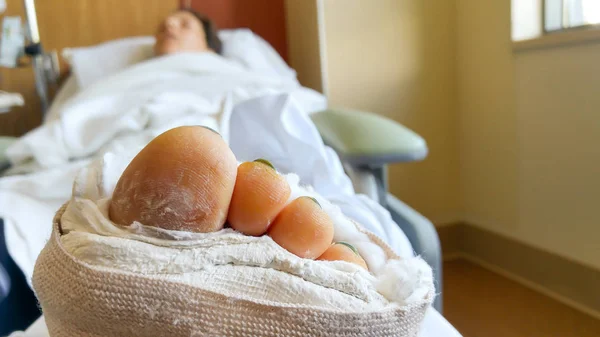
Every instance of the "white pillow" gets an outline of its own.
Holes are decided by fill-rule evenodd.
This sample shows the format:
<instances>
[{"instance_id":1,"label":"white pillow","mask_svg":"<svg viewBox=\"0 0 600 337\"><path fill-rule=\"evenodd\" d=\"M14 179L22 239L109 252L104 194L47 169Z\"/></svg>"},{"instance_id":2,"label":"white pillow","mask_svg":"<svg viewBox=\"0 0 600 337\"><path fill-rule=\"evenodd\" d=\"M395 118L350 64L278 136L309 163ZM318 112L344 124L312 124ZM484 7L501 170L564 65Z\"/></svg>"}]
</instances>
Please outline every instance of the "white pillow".
<instances>
[{"instance_id":1,"label":"white pillow","mask_svg":"<svg viewBox=\"0 0 600 337\"><path fill-rule=\"evenodd\" d=\"M153 46L155 39L152 37L130 37L111 41L88 47L67 48L63 50L62 55L70 66L72 73L77 80L79 87L83 88L105 76L111 75L127 67L153 57Z\"/></svg>"},{"instance_id":2,"label":"white pillow","mask_svg":"<svg viewBox=\"0 0 600 337\"><path fill-rule=\"evenodd\" d=\"M132 37L115 40L88 47L67 48L63 50L63 56L70 66L80 88L83 88L105 76L113 74L125 68L150 58L154 56L153 47L155 41L154 37L145 36L141 37ZM279 76L296 80L296 72L290 68L270 44L248 29L220 30L219 35L223 44L223 56L244 66L251 70L274 76Z\"/></svg>"},{"instance_id":3,"label":"white pillow","mask_svg":"<svg viewBox=\"0 0 600 337\"><path fill-rule=\"evenodd\" d=\"M259 36L255 34L249 29L235 29L231 30L225 30L219 31L219 36L223 44L223 56L229 59L240 63L248 68L258 72L289 78L295 79L297 74L293 69L289 67L276 50L266 41Z\"/></svg>"}]
</instances>

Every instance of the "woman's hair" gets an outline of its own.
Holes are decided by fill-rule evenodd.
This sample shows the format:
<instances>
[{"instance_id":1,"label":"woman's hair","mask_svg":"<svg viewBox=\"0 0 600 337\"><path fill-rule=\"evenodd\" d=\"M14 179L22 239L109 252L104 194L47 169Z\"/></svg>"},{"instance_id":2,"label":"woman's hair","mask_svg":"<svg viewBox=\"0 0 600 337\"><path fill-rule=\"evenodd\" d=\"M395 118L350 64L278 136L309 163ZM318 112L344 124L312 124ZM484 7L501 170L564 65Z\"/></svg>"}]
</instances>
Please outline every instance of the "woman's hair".
<instances>
[{"instance_id":1,"label":"woman's hair","mask_svg":"<svg viewBox=\"0 0 600 337\"><path fill-rule=\"evenodd\" d=\"M215 52L220 55L222 54L222 43L218 35L218 30L215 24L209 18L202 14L190 8L182 8L178 11L184 11L190 13L198 19L202 25L203 29L205 33L207 46Z\"/></svg>"}]
</instances>

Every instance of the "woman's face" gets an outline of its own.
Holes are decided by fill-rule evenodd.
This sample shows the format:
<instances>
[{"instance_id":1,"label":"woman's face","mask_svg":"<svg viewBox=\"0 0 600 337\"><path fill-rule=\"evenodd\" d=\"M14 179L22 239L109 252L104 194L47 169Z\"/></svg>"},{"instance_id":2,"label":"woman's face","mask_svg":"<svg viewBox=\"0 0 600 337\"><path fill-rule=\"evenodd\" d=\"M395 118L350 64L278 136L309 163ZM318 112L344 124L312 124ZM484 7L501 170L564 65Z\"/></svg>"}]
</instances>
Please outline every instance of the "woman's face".
<instances>
[{"instance_id":1,"label":"woman's face","mask_svg":"<svg viewBox=\"0 0 600 337\"><path fill-rule=\"evenodd\" d=\"M209 50L206 41L205 33L201 22L191 13L184 11L178 11L168 16L161 24L156 35L156 42L154 48L156 55L162 55L180 52L200 52Z\"/></svg>"}]
</instances>

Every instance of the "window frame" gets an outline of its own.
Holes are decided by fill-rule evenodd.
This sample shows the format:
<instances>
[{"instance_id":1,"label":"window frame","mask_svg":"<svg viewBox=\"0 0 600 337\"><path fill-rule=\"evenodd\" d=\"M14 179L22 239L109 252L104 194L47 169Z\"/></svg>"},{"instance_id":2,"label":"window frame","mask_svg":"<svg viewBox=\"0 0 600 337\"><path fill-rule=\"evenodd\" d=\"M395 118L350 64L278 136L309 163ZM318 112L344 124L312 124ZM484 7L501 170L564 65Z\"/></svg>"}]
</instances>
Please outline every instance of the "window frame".
<instances>
[{"instance_id":1,"label":"window frame","mask_svg":"<svg viewBox=\"0 0 600 337\"><path fill-rule=\"evenodd\" d=\"M585 30L589 30L600 29L600 23L585 23L581 25L565 27L561 24L561 28L552 30L548 30L546 27L547 14L546 11L547 1L551 0L541 0L541 29L542 35L548 35L555 34L563 32L569 32ZM564 2L568 0L559 0L562 6L560 6L564 8ZM561 15L563 14L561 11Z\"/></svg>"}]
</instances>

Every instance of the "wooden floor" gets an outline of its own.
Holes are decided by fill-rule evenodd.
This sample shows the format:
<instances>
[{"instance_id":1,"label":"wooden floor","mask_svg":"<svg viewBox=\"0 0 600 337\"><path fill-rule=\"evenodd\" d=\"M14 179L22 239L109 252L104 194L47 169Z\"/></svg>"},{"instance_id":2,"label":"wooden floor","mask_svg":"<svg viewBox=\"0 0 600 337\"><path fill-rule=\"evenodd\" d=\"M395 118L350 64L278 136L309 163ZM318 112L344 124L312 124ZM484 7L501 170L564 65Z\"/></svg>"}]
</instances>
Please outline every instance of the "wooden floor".
<instances>
[{"instance_id":1,"label":"wooden floor","mask_svg":"<svg viewBox=\"0 0 600 337\"><path fill-rule=\"evenodd\" d=\"M444 263L444 316L466 337L600 337L600 320L595 319L525 287L519 284L464 260L456 260Z\"/></svg>"}]
</instances>

